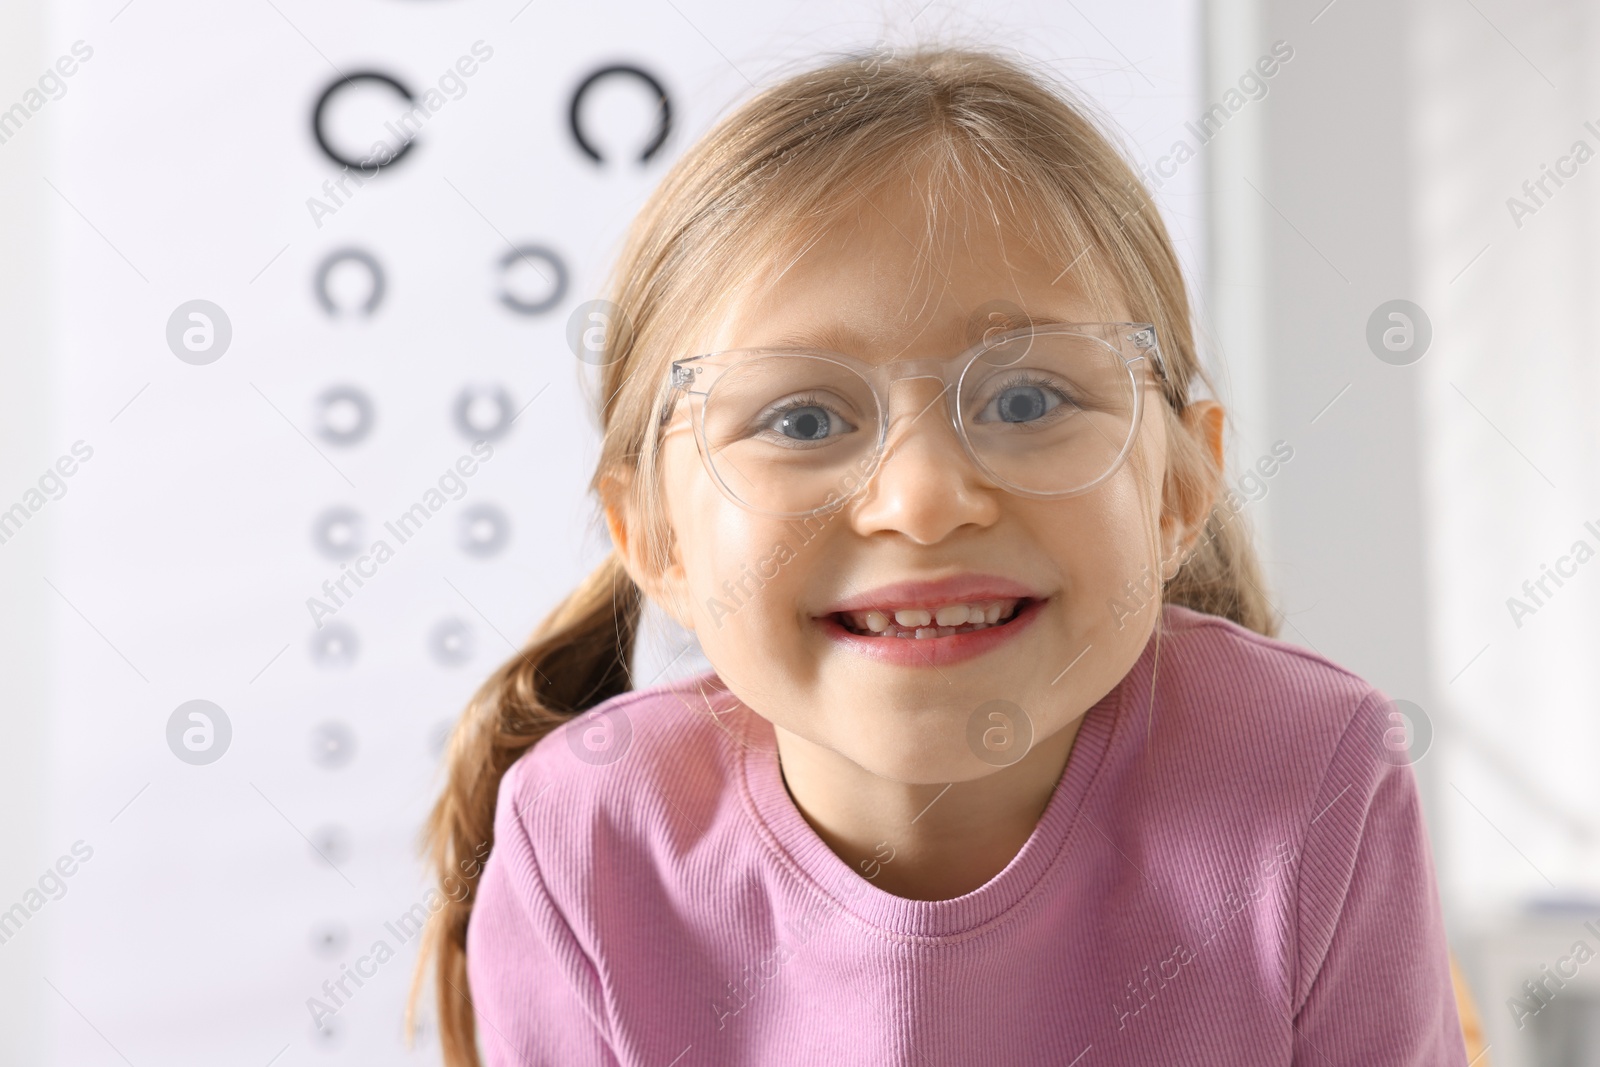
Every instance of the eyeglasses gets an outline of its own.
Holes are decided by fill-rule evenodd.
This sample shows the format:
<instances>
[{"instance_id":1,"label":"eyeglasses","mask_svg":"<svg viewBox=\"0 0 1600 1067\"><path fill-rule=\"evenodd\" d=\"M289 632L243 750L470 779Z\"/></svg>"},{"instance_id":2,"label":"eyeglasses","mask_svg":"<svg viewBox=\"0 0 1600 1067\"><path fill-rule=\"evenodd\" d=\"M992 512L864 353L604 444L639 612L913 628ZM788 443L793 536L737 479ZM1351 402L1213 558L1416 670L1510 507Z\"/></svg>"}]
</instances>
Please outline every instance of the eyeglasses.
<instances>
[{"instance_id":1,"label":"eyeglasses","mask_svg":"<svg viewBox=\"0 0 1600 1067\"><path fill-rule=\"evenodd\" d=\"M794 518L829 511L844 504L865 486L888 453L890 388L903 379L932 378L942 383L948 418L971 461L992 481L1014 493L1031 497L1065 497L1089 491L1114 473L1132 449L1142 410L1144 360L1164 386L1169 382L1151 323L1077 323L1030 326L992 336L948 359L902 360L874 364L826 350L744 348L678 359L671 364L662 426L686 393L699 452L709 473L729 500L755 513Z\"/></svg>"}]
</instances>

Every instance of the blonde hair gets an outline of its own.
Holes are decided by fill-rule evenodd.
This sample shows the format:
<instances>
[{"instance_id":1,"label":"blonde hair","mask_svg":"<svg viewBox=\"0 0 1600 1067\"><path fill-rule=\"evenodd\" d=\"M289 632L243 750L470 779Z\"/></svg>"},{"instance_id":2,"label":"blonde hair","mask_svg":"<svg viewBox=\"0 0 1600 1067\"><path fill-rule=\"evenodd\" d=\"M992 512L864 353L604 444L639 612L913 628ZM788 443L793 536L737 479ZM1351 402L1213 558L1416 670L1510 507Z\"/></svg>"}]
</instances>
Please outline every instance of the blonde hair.
<instances>
[{"instance_id":1,"label":"blonde hair","mask_svg":"<svg viewBox=\"0 0 1600 1067\"><path fill-rule=\"evenodd\" d=\"M1211 387L1196 352L1184 282L1169 237L1145 188L1088 107L1018 60L971 48L922 47L902 53L851 54L801 72L761 92L729 114L677 161L633 222L611 275L607 295L630 319L631 330L609 330L598 405L604 442L590 490L623 496L633 538L650 565L666 565L672 541L660 501L658 420L669 360L680 356L737 280L819 234L848 206L911 160L932 163L934 178L925 190L932 219L945 195L980 195L1047 255L1074 270L1086 292L1120 294L1133 318L1156 325L1169 378L1161 405L1168 441L1163 500L1217 500L1223 479L1198 431L1180 418L1197 384ZM443 886L492 840L497 789L508 767L549 732L586 708L631 688L630 662L645 600L615 551L549 614L522 649L495 672L470 701L449 742L448 784L428 819L424 840ZM1245 525L1214 509L1201 539L1163 590L1163 598L1273 636L1276 626ZM466 937L476 886L469 878L467 893L446 893L430 924L411 993L413 1006L432 959L443 1057L451 1067L477 1065L474 1018L467 982Z\"/></svg>"}]
</instances>

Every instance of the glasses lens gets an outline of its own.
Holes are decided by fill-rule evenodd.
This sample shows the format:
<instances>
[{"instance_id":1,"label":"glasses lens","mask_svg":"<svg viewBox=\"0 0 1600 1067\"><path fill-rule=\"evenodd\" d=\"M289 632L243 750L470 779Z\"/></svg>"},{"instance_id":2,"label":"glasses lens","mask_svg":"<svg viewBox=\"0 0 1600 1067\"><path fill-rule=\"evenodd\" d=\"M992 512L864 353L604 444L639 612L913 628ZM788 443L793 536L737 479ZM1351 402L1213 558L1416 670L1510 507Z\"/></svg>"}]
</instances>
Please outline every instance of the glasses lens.
<instances>
[{"instance_id":1,"label":"glasses lens","mask_svg":"<svg viewBox=\"0 0 1600 1067\"><path fill-rule=\"evenodd\" d=\"M703 417L707 460L714 474L735 497L751 507L771 513L797 515L820 508L852 493L871 471L875 461L878 432L878 405L870 386L857 372L825 357L801 353L744 357L726 368L706 398Z\"/></svg>"},{"instance_id":2,"label":"glasses lens","mask_svg":"<svg viewBox=\"0 0 1600 1067\"><path fill-rule=\"evenodd\" d=\"M962 375L959 402L969 441L981 462L1001 480L1022 491L1050 494L1067 493L1088 488L1114 469L1131 443L1135 419L1135 386L1123 354L1104 340L1079 334L1035 333L1002 341L981 353Z\"/></svg>"}]
</instances>

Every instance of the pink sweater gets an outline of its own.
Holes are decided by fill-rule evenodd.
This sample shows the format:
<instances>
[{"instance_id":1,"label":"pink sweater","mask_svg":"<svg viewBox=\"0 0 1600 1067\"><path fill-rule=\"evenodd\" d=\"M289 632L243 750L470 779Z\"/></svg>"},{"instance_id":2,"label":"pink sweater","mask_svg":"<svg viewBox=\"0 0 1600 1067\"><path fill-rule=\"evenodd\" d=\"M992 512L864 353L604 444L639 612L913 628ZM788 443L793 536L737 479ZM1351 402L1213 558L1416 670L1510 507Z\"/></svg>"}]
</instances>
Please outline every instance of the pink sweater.
<instances>
[{"instance_id":1,"label":"pink sweater","mask_svg":"<svg viewBox=\"0 0 1600 1067\"><path fill-rule=\"evenodd\" d=\"M1086 714L1053 798L1021 852L985 886L953 900L915 901L888 894L829 850L797 810L782 781L771 729L712 675L617 696L549 736L511 767L500 788L494 842L468 932L469 977L483 1056L490 1067L749 1064L850 1065L1256 1065L1461 1067L1466 1063L1431 857L1412 767L1385 756L1386 699L1370 685L1320 657L1208 615L1167 607L1153 722L1146 734L1154 640L1124 680Z\"/></svg>"}]
</instances>

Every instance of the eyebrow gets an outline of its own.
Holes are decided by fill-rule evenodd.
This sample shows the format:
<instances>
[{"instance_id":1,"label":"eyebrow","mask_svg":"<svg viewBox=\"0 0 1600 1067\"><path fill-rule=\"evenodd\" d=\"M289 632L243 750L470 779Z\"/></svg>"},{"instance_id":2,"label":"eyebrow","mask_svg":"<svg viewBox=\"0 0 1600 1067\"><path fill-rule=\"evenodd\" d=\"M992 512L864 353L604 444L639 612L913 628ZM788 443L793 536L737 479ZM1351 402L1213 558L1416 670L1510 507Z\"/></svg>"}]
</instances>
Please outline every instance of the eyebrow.
<instances>
[{"instance_id":1,"label":"eyebrow","mask_svg":"<svg viewBox=\"0 0 1600 1067\"><path fill-rule=\"evenodd\" d=\"M998 326L1008 331L1030 327L1070 324L1078 320L1070 320L1047 315L1033 315L1020 309L1014 312L1006 311L990 312L990 324L985 327L985 332Z\"/></svg>"},{"instance_id":2,"label":"eyebrow","mask_svg":"<svg viewBox=\"0 0 1600 1067\"><path fill-rule=\"evenodd\" d=\"M789 347L829 349L835 351L848 351L852 346L864 348L864 338L854 330L842 324L835 323L813 328L796 330L765 342L757 347L782 348ZM1031 326L1063 325L1077 321L1046 315L1033 315L1025 311L996 311L991 313L985 331L998 327L1006 332Z\"/></svg>"},{"instance_id":3,"label":"eyebrow","mask_svg":"<svg viewBox=\"0 0 1600 1067\"><path fill-rule=\"evenodd\" d=\"M841 324L831 324L824 326L793 331L763 343L758 347L800 347L805 348L816 347L841 351L863 344L864 339L858 332Z\"/></svg>"}]
</instances>

